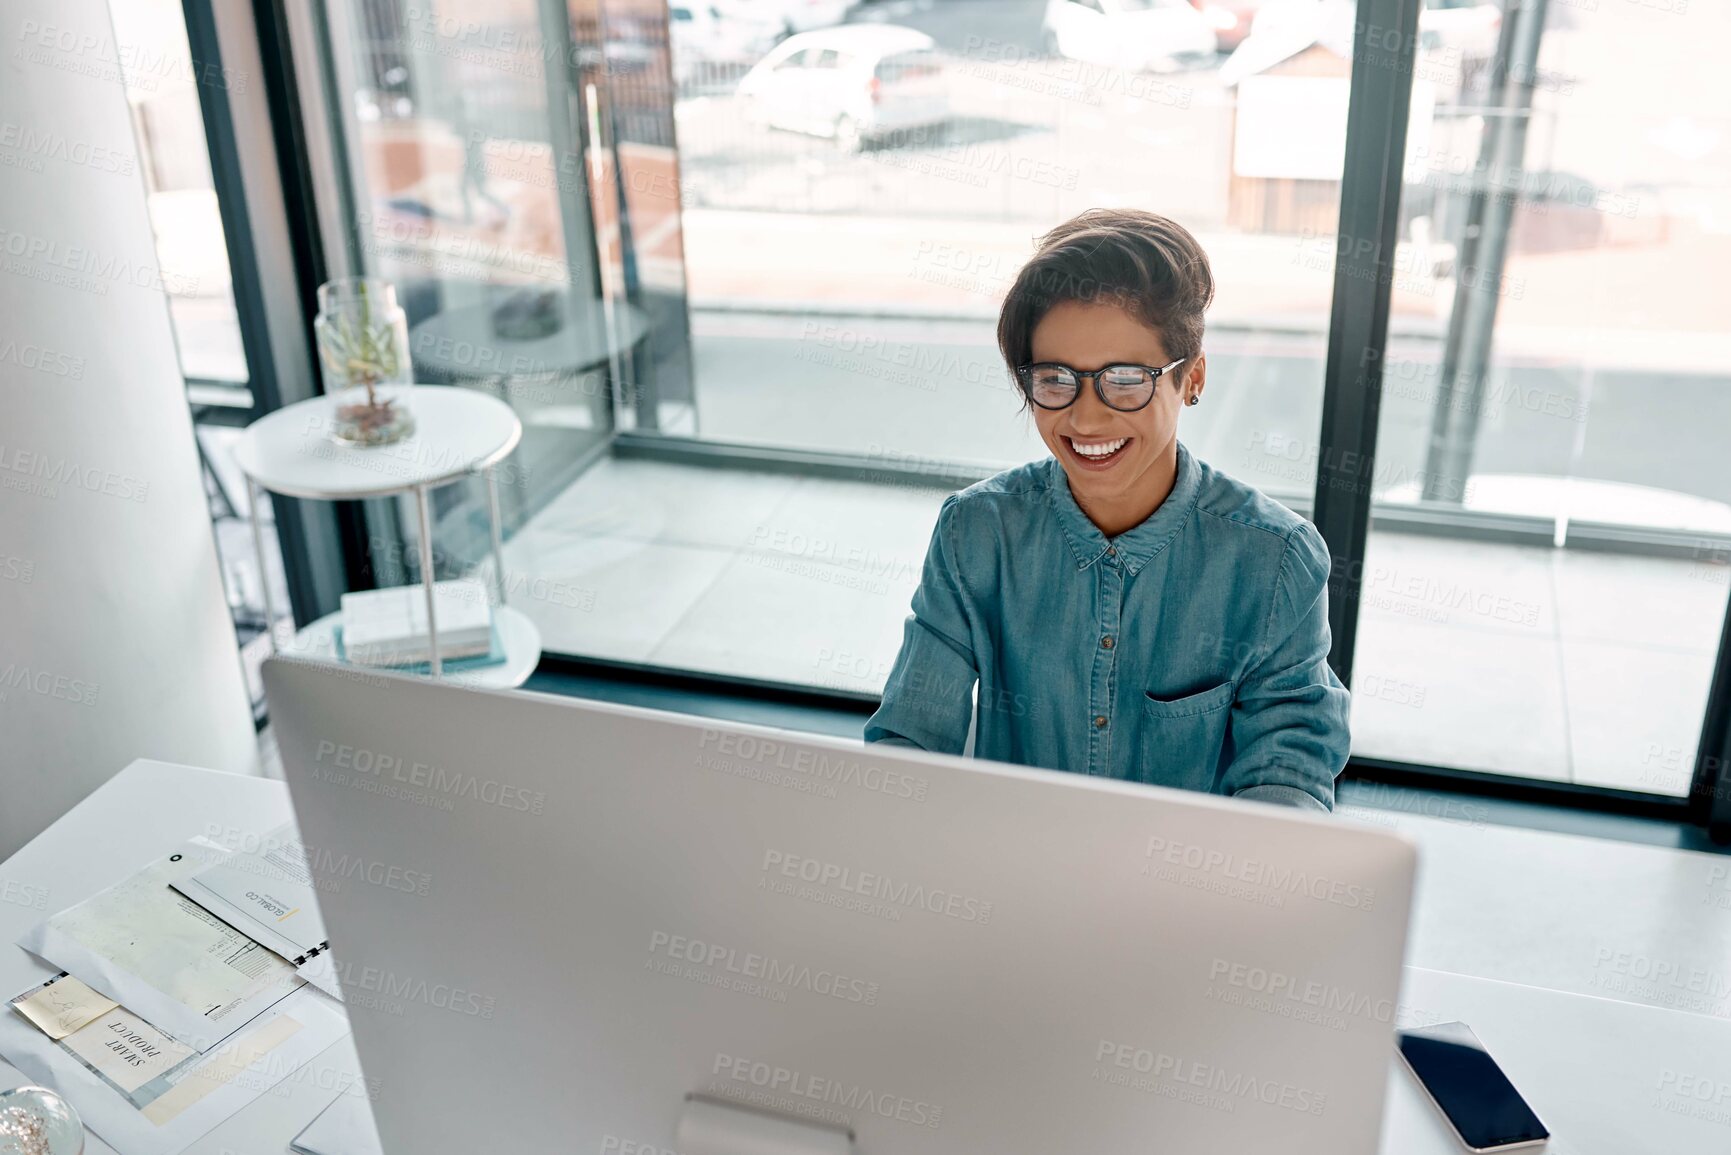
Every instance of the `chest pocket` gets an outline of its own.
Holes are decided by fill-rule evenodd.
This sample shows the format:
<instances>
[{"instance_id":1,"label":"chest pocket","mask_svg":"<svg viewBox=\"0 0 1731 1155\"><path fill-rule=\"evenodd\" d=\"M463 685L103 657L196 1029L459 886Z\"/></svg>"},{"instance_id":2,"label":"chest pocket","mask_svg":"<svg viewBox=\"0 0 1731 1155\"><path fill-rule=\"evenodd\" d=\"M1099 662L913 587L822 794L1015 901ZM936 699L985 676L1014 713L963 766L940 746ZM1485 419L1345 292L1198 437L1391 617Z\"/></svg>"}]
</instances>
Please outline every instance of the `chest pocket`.
<instances>
[{"instance_id":1,"label":"chest pocket","mask_svg":"<svg viewBox=\"0 0 1731 1155\"><path fill-rule=\"evenodd\" d=\"M1236 685L1228 680L1211 688L1171 699L1144 693L1142 735L1135 781L1207 792L1214 790Z\"/></svg>"}]
</instances>

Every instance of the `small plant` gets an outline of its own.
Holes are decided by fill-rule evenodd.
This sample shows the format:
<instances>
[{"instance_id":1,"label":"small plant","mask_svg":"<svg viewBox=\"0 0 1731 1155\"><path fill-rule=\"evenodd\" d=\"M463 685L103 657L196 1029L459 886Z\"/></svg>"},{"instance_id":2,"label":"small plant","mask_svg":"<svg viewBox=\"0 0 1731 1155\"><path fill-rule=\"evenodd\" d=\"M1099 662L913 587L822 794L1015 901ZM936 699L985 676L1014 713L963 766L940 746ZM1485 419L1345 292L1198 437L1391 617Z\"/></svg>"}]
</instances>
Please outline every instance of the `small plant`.
<instances>
[{"instance_id":1,"label":"small plant","mask_svg":"<svg viewBox=\"0 0 1731 1155\"><path fill-rule=\"evenodd\" d=\"M325 369L327 392L338 393L336 432L339 439L368 445L388 443L406 435L413 427L405 409L379 386L401 383L405 362L403 315L389 286L383 286L384 302L375 304L376 285L362 278L344 284L334 283L321 290L322 310L316 326L320 357ZM338 296L342 289L352 286L352 295ZM354 390L365 391L363 396L354 396Z\"/></svg>"}]
</instances>

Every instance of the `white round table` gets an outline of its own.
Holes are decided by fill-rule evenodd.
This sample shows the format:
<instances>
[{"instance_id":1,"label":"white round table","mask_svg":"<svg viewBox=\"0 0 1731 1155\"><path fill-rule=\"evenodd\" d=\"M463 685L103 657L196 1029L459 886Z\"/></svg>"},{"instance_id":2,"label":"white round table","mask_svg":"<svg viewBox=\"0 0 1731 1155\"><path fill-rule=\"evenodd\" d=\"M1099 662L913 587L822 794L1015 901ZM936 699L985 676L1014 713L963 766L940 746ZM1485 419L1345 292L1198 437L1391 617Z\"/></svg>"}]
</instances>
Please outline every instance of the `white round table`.
<instances>
[{"instance_id":1,"label":"white round table","mask_svg":"<svg viewBox=\"0 0 1731 1155\"><path fill-rule=\"evenodd\" d=\"M486 477L501 635L509 656L504 666L465 671L465 678L487 669L521 674L510 685L521 684L539 659L539 634L526 617L504 607L506 587L497 483L492 468L507 457L522 439L522 424L510 407L495 398L467 388L417 385L408 394L407 403L416 423L412 435L390 445L361 447L342 444L332 439L336 401L327 394L280 408L248 426L235 450L235 460L247 478L254 542L264 592L267 629L275 652L274 612L264 569L263 543L257 514L259 489L289 497L319 500L355 500L413 492L417 502L422 583L426 592L433 677L442 676L433 603L434 577L428 490L481 473ZM328 635L341 615L328 615L297 635L297 648L317 650L321 626Z\"/></svg>"},{"instance_id":2,"label":"white round table","mask_svg":"<svg viewBox=\"0 0 1731 1155\"><path fill-rule=\"evenodd\" d=\"M426 317L411 330L411 348L415 364L463 377L489 379L541 374L555 376L581 372L607 362L615 351L630 351L650 329L646 315L635 306L621 304L616 343L598 302L575 299L566 294L559 302L561 328L545 335L520 338L498 336L493 327L494 303L454 307Z\"/></svg>"}]
</instances>

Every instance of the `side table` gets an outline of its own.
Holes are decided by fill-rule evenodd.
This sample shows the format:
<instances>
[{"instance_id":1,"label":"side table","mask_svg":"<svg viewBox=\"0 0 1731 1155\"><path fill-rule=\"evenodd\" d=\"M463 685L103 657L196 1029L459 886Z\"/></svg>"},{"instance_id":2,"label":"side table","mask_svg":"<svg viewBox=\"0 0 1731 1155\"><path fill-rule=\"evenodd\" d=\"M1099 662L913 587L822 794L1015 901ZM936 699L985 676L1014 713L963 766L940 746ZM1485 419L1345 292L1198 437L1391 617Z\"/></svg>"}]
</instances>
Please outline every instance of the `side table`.
<instances>
[{"instance_id":1,"label":"side table","mask_svg":"<svg viewBox=\"0 0 1731 1155\"><path fill-rule=\"evenodd\" d=\"M235 450L236 461L247 478L251 525L264 594L267 625L273 653L277 647L269 582L263 580L264 552L258 512L258 491L305 499L339 501L413 493L417 502L421 577L425 591L434 678L443 676L433 598L434 570L428 494L431 489L482 473L487 484L499 634L508 658L503 665L465 671L464 680L475 684L510 687L524 682L541 655L539 633L527 616L507 607L499 497L494 467L514 450L523 436L522 423L508 405L486 394L465 388L416 385L407 396L417 427L412 435L389 445L364 447L341 444L332 438L335 399L324 395L285 406L248 425ZM341 611L323 617L296 634L296 649L335 660L335 630Z\"/></svg>"}]
</instances>

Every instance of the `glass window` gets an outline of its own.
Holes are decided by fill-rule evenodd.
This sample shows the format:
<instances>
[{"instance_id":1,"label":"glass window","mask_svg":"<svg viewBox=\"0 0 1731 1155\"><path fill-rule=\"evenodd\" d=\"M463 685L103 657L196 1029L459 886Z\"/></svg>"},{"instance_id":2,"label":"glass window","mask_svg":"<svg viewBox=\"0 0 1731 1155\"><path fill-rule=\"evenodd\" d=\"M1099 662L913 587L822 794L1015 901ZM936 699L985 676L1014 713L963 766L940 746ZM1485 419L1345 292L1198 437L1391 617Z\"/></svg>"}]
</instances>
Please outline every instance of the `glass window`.
<instances>
[{"instance_id":1,"label":"glass window","mask_svg":"<svg viewBox=\"0 0 1731 1155\"><path fill-rule=\"evenodd\" d=\"M586 23L555 21L539 0L476 0L402 6L397 0L330 0L324 7L329 39L324 48L340 123L338 165L353 208L343 244L354 272L388 279L407 313L410 351L417 383L483 391L510 404L524 423L523 440L498 474L507 533L562 491L603 445L614 427L624 359L642 351L623 330L643 331L641 315L629 306L612 307L616 272L608 256L619 248L618 195L630 203L636 190L585 148L590 120L603 112L595 96L595 78L611 66L625 79L647 67L636 24L624 19L605 31L592 13ZM486 488L478 481L434 490L433 533L437 576L456 576L491 564ZM369 509L368 545L374 578L382 585L414 578L413 516L385 501ZM610 111L622 119L631 115L624 82ZM506 574L507 592L530 584L527 574ZM666 8L653 22L660 40L667 39Z\"/></svg>"},{"instance_id":2,"label":"glass window","mask_svg":"<svg viewBox=\"0 0 1731 1155\"><path fill-rule=\"evenodd\" d=\"M1731 419L1731 354L1721 301L1724 263L1731 258L1731 121L1719 82L1718 48L1731 33L1731 15L1718 6L1550 5L1542 36L1509 29L1507 68L1494 67L1498 30L1488 6L1430 5L1440 15L1470 19L1426 24L1416 83L1430 94L1414 101L1401 227L1416 260L1396 267L1396 321L1385 359L1378 453L1369 483L1375 516L1364 568L1354 675L1354 741L1358 754L1668 795L1686 794L1726 605L1731 541L1731 463L1722 446Z\"/></svg>"},{"instance_id":3,"label":"glass window","mask_svg":"<svg viewBox=\"0 0 1731 1155\"><path fill-rule=\"evenodd\" d=\"M1218 286L1206 337L1210 390L1180 430L1198 456L1306 512L1314 490L1346 131L1354 8L1347 0L1209 8L1154 0L1047 4L1034 24L1004 7L851 7L842 0L672 8L654 0L447 0L410 10L395 0L325 0L358 264L403 282L426 378L499 391L526 417L505 565L521 587L548 651L872 695L888 673L939 503L962 484L1046 454L995 346L996 307L1041 232L1093 205L1147 207L1185 224L1209 251ZM1543 35L1525 37L1495 5L1447 1L1421 10L1386 350L1379 448L1364 487L1375 518L1361 583L1354 705L1358 755L1672 794L1685 790L1731 573L1731 477L1719 445L1730 355L1715 287L1727 262L1730 117L1707 82L1731 17L1699 7L1551 5ZM499 306L525 295L557 298L589 340L582 354L500 372ZM436 535L452 570L482 564L472 494L442 508ZM467 333L470 365L422 352ZM1123 24L1147 20L1161 35L1127 36Z\"/></svg>"},{"instance_id":4,"label":"glass window","mask_svg":"<svg viewBox=\"0 0 1731 1155\"><path fill-rule=\"evenodd\" d=\"M632 378L658 404L684 404L679 420L622 430L610 454L515 531L506 565L583 582L609 613L535 607L549 650L874 694L888 671L939 502L950 489L1046 453L995 347L995 308L1037 235L1087 207L1119 204L1163 211L1194 230L1212 255L1220 287L1209 333L1210 403L1185 414L1185 439L1202 455L1284 499L1307 505L1315 459L1288 449L1313 442L1319 419L1350 62L1328 26L1285 54L1232 61L1206 19L1185 4L1160 12L1162 35L1135 39L1143 54L1126 60L1122 38L1072 4L1051 6L1034 25L1002 6L974 5L966 22L941 9L889 12L812 3L797 27L764 30L749 4L723 5L716 38L670 38L672 89L641 97L667 99L675 130L659 155L676 198L631 207L620 247L647 281L652 271L683 287L682 308L653 322L689 334L689 358ZM814 84L816 68L850 57L874 63L858 84ZM614 104L642 93L634 73L605 77ZM772 45L780 32L820 34L817 46ZM606 18L638 5L605 3Z\"/></svg>"},{"instance_id":5,"label":"glass window","mask_svg":"<svg viewBox=\"0 0 1731 1155\"><path fill-rule=\"evenodd\" d=\"M226 243L212 177L197 84L179 0L116 0L110 5L117 43L127 45L134 65L122 70L133 120L162 280L168 297L183 373L190 382L245 388L248 374L231 282ZM237 405L251 404L244 392L234 399Z\"/></svg>"},{"instance_id":6,"label":"glass window","mask_svg":"<svg viewBox=\"0 0 1731 1155\"><path fill-rule=\"evenodd\" d=\"M269 651L264 612L264 584L269 583L276 606L289 604L276 534L265 532L262 576L249 527L245 480L233 460L232 449L252 411L253 401L201 103L209 81L193 63L182 6L177 0L113 0L109 9L123 66L120 73L130 108L138 159L92 158L91 164L115 180L143 180L161 283L165 293L192 416L201 474L226 594L255 711L263 711L263 690L257 671ZM273 515L268 507L259 512L268 527Z\"/></svg>"},{"instance_id":7,"label":"glass window","mask_svg":"<svg viewBox=\"0 0 1731 1155\"><path fill-rule=\"evenodd\" d=\"M875 75L881 80L888 83L919 80L935 80L942 75L942 60L935 52L917 51L897 54L883 58L875 66Z\"/></svg>"}]
</instances>

